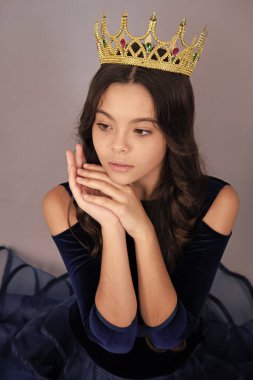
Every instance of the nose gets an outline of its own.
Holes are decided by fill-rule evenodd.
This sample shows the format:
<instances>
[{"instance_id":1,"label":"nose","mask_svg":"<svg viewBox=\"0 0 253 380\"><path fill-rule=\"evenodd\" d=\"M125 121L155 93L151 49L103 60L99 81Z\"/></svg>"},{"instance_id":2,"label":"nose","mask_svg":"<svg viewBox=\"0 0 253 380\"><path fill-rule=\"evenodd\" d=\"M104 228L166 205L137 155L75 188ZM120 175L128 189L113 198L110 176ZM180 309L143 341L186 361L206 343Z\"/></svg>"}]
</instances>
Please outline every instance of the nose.
<instances>
[{"instance_id":1,"label":"nose","mask_svg":"<svg viewBox=\"0 0 253 380\"><path fill-rule=\"evenodd\" d=\"M116 152L119 151L123 151L121 150L128 151L129 149L129 147L126 138L127 137L122 134L118 134L120 133L116 134L115 134L111 144L111 149Z\"/></svg>"}]
</instances>

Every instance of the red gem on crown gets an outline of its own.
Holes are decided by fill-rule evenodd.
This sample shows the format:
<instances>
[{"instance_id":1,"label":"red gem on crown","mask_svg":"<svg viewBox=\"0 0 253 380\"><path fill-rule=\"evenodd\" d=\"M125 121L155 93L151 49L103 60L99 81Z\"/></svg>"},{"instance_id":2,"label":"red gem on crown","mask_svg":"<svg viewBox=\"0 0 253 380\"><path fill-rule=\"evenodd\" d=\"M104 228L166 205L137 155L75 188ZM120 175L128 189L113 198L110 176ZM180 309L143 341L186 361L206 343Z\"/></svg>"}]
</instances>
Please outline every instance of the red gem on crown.
<instances>
[{"instance_id":1,"label":"red gem on crown","mask_svg":"<svg viewBox=\"0 0 253 380\"><path fill-rule=\"evenodd\" d=\"M179 50L178 48L174 48L173 51L173 55L176 56L178 54Z\"/></svg>"},{"instance_id":2,"label":"red gem on crown","mask_svg":"<svg viewBox=\"0 0 253 380\"><path fill-rule=\"evenodd\" d=\"M125 39L122 39L121 38L120 43L123 49L125 47L126 43Z\"/></svg>"}]
</instances>

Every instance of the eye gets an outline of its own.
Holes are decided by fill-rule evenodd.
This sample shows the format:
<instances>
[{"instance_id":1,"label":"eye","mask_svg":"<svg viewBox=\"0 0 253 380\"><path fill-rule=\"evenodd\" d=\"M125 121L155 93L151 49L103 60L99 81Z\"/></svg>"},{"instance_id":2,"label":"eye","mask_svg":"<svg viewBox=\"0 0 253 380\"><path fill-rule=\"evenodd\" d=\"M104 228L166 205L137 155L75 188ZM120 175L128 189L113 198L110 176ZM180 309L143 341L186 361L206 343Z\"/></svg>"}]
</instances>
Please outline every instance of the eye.
<instances>
[{"instance_id":1,"label":"eye","mask_svg":"<svg viewBox=\"0 0 253 380\"><path fill-rule=\"evenodd\" d=\"M140 134L136 133L140 136L146 136L152 133L152 132L149 131L144 129L136 129L136 131L148 132L146 133L148 134Z\"/></svg>"},{"instance_id":2,"label":"eye","mask_svg":"<svg viewBox=\"0 0 253 380\"><path fill-rule=\"evenodd\" d=\"M152 134L152 132L144 129L135 129L135 131L147 132L145 133L147 134L140 133L142 134L138 133L136 134L139 136L148 136L146 135ZM110 127L108 125L101 123L97 123L97 124L102 131L105 131L109 129L106 127Z\"/></svg>"},{"instance_id":3,"label":"eye","mask_svg":"<svg viewBox=\"0 0 253 380\"><path fill-rule=\"evenodd\" d=\"M99 126L101 130L105 130L104 127L108 127L108 125L101 123L96 124Z\"/></svg>"}]
</instances>

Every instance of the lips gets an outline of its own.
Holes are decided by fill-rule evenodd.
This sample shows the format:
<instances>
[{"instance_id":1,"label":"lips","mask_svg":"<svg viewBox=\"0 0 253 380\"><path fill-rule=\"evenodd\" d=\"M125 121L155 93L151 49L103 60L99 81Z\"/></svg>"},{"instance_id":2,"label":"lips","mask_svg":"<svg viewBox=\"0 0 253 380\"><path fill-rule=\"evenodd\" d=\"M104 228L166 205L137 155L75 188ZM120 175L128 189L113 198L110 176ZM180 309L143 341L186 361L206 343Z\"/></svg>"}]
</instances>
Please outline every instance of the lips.
<instances>
[{"instance_id":1,"label":"lips","mask_svg":"<svg viewBox=\"0 0 253 380\"><path fill-rule=\"evenodd\" d=\"M132 164L131 166L129 165L123 164L125 165L121 165L117 163L118 164L109 163L109 165L113 171L118 172L123 172L123 173L131 170L133 168Z\"/></svg>"},{"instance_id":2,"label":"lips","mask_svg":"<svg viewBox=\"0 0 253 380\"><path fill-rule=\"evenodd\" d=\"M121 162L109 162L109 164L116 165L122 167L133 167L133 165L129 165L129 164Z\"/></svg>"}]
</instances>

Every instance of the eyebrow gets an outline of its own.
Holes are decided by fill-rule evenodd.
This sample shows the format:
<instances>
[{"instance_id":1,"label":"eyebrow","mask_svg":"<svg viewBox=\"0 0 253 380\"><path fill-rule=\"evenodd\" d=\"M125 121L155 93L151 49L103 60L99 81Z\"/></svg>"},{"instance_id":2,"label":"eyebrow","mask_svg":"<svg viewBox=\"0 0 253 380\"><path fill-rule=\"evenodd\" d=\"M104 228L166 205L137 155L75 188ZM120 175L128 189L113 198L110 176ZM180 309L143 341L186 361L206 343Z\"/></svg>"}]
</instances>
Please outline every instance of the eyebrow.
<instances>
[{"instance_id":1,"label":"eyebrow","mask_svg":"<svg viewBox=\"0 0 253 380\"><path fill-rule=\"evenodd\" d=\"M136 118L130 121L130 123L146 121L151 122L157 124L158 124L158 121L152 118L148 117L139 117L137 118ZM106 116L110 119L114 121L115 121L115 120L112 115L111 115L107 112L101 109L97 109L96 112L96 113L100 113L105 115Z\"/></svg>"}]
</instances>

